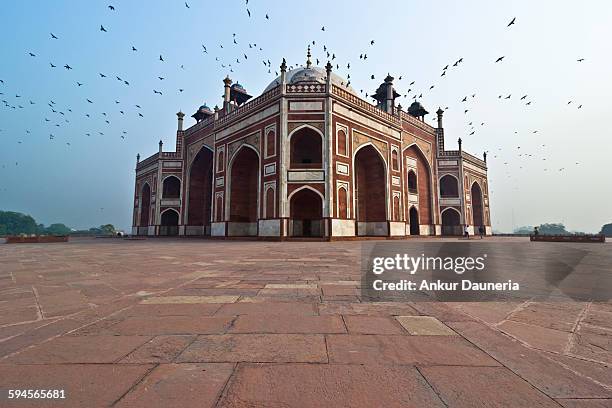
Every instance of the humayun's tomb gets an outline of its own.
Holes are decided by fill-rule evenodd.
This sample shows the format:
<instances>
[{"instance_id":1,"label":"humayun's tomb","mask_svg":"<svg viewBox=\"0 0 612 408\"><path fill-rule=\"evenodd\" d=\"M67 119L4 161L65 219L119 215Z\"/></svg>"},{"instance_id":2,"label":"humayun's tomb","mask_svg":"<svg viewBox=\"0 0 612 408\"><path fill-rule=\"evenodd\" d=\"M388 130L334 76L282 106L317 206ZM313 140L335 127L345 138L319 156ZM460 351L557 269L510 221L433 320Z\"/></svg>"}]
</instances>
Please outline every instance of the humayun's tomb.
<instances>
[{"instance_id":1,"label":"humayun's tomb","mask_svg":"<svg viewBox=\"0 0 612 408\"><path fill-rule=\"evenodd\" d=\"M183 128L184 113L179 112L175 152L163 151L161 140L158 153L137 162L133 214L133 235L174 235L228 237L256 236L265 239L284 239L292 237L319 237L330 240L374 236L399 237L418 235L460 235L466 225L472 235L483 225L487 234L491 233L486 161L464 152L459 139L459 150L444 150L443 110L437 110L437 128L425 123L426 109L416 100L405 112L395 101L398 95L393 86L393 78L389 75L375 92L376 106L362 99L345 81L333 72L330 63L324 68L312 66L309 56L306 66L288 70L283 60L280 75L254 100L241 85L225 77L223 106L212 111L204 104L192 116L197 123L187 129Z\"/></svg>"}]
</instances>

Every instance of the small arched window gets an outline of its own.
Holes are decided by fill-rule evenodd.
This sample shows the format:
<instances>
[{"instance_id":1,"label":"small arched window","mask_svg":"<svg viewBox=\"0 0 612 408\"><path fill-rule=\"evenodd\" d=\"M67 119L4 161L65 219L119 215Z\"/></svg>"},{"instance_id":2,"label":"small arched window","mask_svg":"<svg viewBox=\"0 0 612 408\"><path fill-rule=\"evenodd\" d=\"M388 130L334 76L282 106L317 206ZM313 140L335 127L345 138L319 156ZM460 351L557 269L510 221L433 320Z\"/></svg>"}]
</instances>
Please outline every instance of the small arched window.
<instances>
[{"instance_id":1,"label":"small arched window","mask_svg":"<svg viewBox=\"0 0 612 408\"><path fill-rule=\"evenodd\" d=\"M338 218L343 219L349 218L348 217L348 212L347 193L346 189L342 186L338 191Z\"/></svg>"},{"instance_id":2,"label":"small arched window","mask_svg":"<svg viewBox=\"0 0 612 408\"><path fill-rule=\"evenodd\" d=\"M340 130L337 134L337 153L340 155L346 156L347 154L347 138L346 134L344 130Z\"/></svg>"},{"instance_id":3,"label":"small arched window","mask_svg":"<svg viewBox=\"0 0 612 408\"><path fill-rule=\"evenodd\" d=\"M266 218L274 218L275 198L275 192L273 188L268 188L266 192L266 215L265 213Z\"/></svg>"},{"instance_id":4,"label":"small arched window","mask_svg":"<svg viewBox=\"0 0 612 408\"><path fill-rule=\"evenodd\" d=\"M399 170L399 166L398 153L396 149L392 149L391 154L392 167L395 171Z\"/></svg>"},{"instance_id":5,"label":"small arched window","mask_svg":"<svg viewBox=\"0 0 612 408\"><path fill-rule=\"evenodd\" d=\"M224 168L224 151L222 150L218 152L217 170L218 172L222 172Z\"/></svg>"},{"instance_id":6,"label":"small arched window","mask_svg":"<svg viewBox=\"0 0 612 408\"><path fill-rule=\"evenodd\" d=\"M276 140L274 131L270 130L266 135L266 157L270 157L275 155L276 148L275 145Z\"/></svg>"},{"instance_id":7,"label":"small arched window","mask_svg":"<svg viewBox=\"0 0 612 408\"><path fill-rule=\"evenodd\" d=\"M408 171L407 181L408 187L410 193L416 194L418 193L418 189L417 178L416 174L414 171L410 170L411 171Z\"/></svg>"},{"instance_id":8,"label":"small arched window","mask_svg":"<svg viewBox=\"0 0 612 408\"><path fill-rule=\"evenodd\" d=\"M440 179L440 197L459 197L458 186L458 182L456 178L452 176L447 174Z\"/></svg>"}]
</instances>

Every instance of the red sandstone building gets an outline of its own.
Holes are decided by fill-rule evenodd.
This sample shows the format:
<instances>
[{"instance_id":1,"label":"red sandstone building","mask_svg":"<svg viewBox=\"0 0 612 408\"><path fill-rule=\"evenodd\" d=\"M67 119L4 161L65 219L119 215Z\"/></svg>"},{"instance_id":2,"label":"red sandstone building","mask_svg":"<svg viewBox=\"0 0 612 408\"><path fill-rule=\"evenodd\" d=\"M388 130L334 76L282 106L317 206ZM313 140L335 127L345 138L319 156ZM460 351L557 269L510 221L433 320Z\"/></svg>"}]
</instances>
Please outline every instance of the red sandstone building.
<instances>
[{"instance_id":1,"label":"red sandstone building","mask_svg":"<svg viewBox=\"0 0 612 408\"><path fill-rule=\"evenodd\" d=\"M341 78L333 72L329 62L325 69L312 66L309 57L306 66L288 71L283 61L281 75L269 85L259 97L252 99L241 85L225 78L223 108L212 111L204 104L192 117L197 121L193 126L183 130L183 113L179 111L175 152L164 152L160 141L159 152L137 163L133 216L133 235L207 235L215 237L256 236L271 239L306 236L315 236L330 239L361 236L460 235L466 225L472 234L484 225L487 234L491 234L486 162L463 151L459 142L459 150L444 150L443 110L437 110L437 128L426 124L424 118L428 112L416 101L405 112L394 101L398 96L393 87L393 78L389 75L375 92L376 106L364 100Z\"/></svg>"}]
</instances>

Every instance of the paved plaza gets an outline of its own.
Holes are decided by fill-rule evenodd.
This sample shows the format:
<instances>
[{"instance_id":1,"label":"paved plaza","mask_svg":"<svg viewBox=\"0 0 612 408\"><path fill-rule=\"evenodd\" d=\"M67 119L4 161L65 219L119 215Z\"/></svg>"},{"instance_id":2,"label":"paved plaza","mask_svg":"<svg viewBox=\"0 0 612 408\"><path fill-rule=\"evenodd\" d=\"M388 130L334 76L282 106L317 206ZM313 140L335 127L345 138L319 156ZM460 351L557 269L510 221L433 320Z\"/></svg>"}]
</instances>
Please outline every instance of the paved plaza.
<instances>
[{"instance_id":1,"label":"paved plaza","mask_svg":"<svg viewBox=\"0 0 612 408\"><path fill-rule=\"evenodd\" d=\"M110 239L77 239L68 243L0 245L0 406L161 407L545 407L587 408L612 407L612 304L570 301L438 302L365 302L361 295L361 242L276 242L185 239ZM65 400L7 400L8 390L65 389ZM469 245L494 245L511 254L514 246L544 245L572 248L590 244L530 243L525 238L489 238ZM407 249L423 240L404 240ZM597 248L612 251L612 244L606 243Z\"/></svg>"}]
</instances>

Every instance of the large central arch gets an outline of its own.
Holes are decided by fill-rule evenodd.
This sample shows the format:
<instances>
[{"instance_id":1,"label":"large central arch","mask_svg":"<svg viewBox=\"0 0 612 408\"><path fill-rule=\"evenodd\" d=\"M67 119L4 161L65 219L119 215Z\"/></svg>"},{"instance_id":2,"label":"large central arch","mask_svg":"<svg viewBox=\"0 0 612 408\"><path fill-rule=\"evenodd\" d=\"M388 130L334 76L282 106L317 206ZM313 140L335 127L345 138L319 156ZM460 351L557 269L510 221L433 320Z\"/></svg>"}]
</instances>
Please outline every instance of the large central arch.
<instances>
[{"instance_id":1,"label":"large central arch","mask_svg":"<svg viewBox=\"0 0 612 408\"><path fill-rule=\"evenodd\" d=\"M323 235L322 211L323 211L323 198L320 193L308 187L303 187L290 195L290 206L291 228L290 232L291 236L319 237Z\"/></svg>"},{"instance_id":2,"label":"large central arch","mask_svg":"<svg viewBox=\"0 0 612 408\"><path fill-rule=\"evenodd\" d=\"M422 151L415 143L404 150L403 157L409 157L411 161L416 162L416 170L413 166L406 174L408 185L409 193L418 195L418 208L419 224L423 226L429 226L433 225L431 167ZM405 208L408 208L409 202L407 202ZM405 198L409 201L409 195ZM429 233L433 233L430 229Z\"/></svg>"},{"instance_id":3,"label":"large central arch","mask_svg":"<svg viewBox=\"0 0 612 408\"><path fill-rule=\"evenodd\" d=\"M145 183L141 190L140 199L140 219L139 225L142 230L139 229L139 235L144 235L148 234L148 229L150 218L150 212L151 190L149 184Z\"/></svg>"},{"instance_id":4,"label":"large central arch","mask_svg":"<svg viewBox=\"0 0 612 408\"><path fill-rule=\"evenodd\" d=\"M474 234L478 232L478 228L485 225L483 213L483 204L482 191L478 183L474 182L471 188L472 215L473 220L473 224L475 228Z\"/></svg>"},{"instance_id":5,"label":"large central arch","mask_svg":"<svg viewBox=\"0 0 612 408\"><path fill-rule=\"evenodd\" d=\"M191 165L189 176L189 182L186 230L186 234L206 235L210 235L212 192L213 164L213 152L206 146L199 151Z\"/></svg>"},{"instance_id":6,"label":"large central arch","mask_svg":"<svg viewBox=\"0 0 612 408\"><path fill-rule=\"evenodd\" d=\"M253 235L257 235L258 208L259 180L259 155L254 149L247 145L243 145L233 157L230 168L229 222L228 234L242 236Z\"/></svg>"},{"instance_id":7,"label":"large central arch","mask_svg":"<svg viewBox=\"0 0 612 408\"><path fill-rule=\"evenodd\" d=\"M357 227L358 235L387 235L386 192L386 169L385 162L378 150L370 143L359 148L354 157L354 192L355 214L357 222Z\"/></svg>"}]
</instances>

